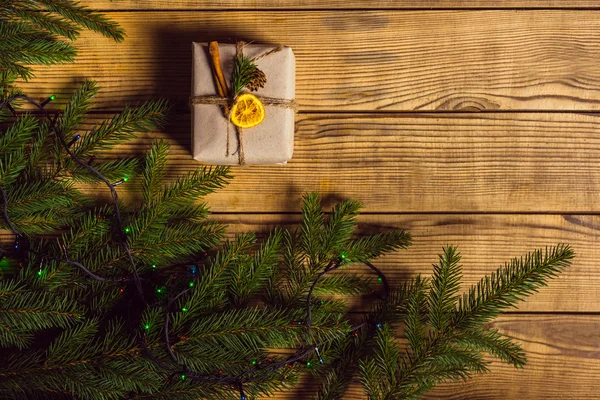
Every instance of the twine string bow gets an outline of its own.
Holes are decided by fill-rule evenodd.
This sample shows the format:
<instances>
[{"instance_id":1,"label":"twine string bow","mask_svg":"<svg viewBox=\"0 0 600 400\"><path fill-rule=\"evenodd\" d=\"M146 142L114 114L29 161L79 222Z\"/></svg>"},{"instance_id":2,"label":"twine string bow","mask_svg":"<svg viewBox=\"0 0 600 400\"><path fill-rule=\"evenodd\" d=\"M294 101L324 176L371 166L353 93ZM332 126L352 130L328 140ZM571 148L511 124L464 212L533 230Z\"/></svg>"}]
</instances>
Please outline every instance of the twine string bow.
<instances>
[{"instance_id":1,"label":"twine string bow","mask_svg":"<svg viewBox=\"0 0 600 400\"><path fill-rule=\"evenodd\" d=\"M224 106L227 129L226 156L229 157L230 153L230 125L232 109L237 100L237 97L233 97L233 93L229 90L226 97L215 95L195 96L191 98L191 105L202 104ZM257 95L256 97L266 106L273 106L286 109L296 109L296 102L292 99L265 97ZM245 165L246 161L244 147L244 129L235 125L238 139L238 149L233 154L238 154L238 165ZM255 61L281 51L284 47L280 45L254 58ZM236 57L241 54L246 43L239 40L236 44ZM217 86L220 83L216 82Z\"/></svg>"}]
</instances>

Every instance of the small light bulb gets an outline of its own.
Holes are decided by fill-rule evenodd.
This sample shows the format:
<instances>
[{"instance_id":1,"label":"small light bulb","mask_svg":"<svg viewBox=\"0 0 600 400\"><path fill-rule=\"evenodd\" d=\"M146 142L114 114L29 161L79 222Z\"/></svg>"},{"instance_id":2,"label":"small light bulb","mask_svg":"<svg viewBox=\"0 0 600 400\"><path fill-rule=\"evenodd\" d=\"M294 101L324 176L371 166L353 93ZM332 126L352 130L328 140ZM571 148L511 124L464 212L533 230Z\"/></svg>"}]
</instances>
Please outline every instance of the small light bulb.
<instances>
[{"instance_id":1,"label":"small light bulb","mask_svg":"<svg viewBox=\"0 0 600 400\"><path fill-rule=\"evenodd\" d=\"M183 382L186 378L186 375L182 374L181 373L180 378Z\"/></svg>"},{"instance_id":2,"label":"small light bulb","mask_svg":"<svg viewBox=\"0 0 600 400\"><path fill-rule=\"evenodd\" d=\"M382 282L383 280L383 278L382 277L378 277L378 282Z\"/></svg>"},{"instance_id":3,"label":"small light bulb","mask_svg":"<svg viewBox=\"0 0 600 400\"><path fill-rule=\"evenodd\" d=\"M67 147L70 147L82 137L78 134L79 135L74 136L71 141L67 144Z\"/></svg>"},{"instance_id":4,"label":"small light bulb","mask_svg":"<svg viewBox=\"0 0 600 400\"><path fill-rule=\"evenodd\" d=\"M186 307L182 308L182 312L187 312L188 310L188 308L184 308Z\"/></svg>"},{"instance_id":5,"label":"small light bulb","mask_svg":"<svg viewBox=\"0 0 600 400\"><path fill-rule=\"evenodd\" d=\"M144 326L145 331L146 330L149 330L150 326L149 322L148 324L147 322Z\"/></svg>"},{"instance_id":6,"label":"small light bulb","mask_svg":"<svg viewBox=\"0 0 600 400\"><path fill-rule=\"evenodd\" d=\"M313 364L309 361L305 363L307 364L306 365L309 367Z\"/></svg>"},{"instance_id":7,"label":"small light bulb","mask_svg":"<svg viewBox=\"0 0 600 400\"><path fill-rule=\"evenodd\" d=\"M343 261L344 258L345 260L347 256L346 252L342 252L340 255L340 257Z\"/></svg>"},{"instance_id":8,"label":"small light bulb","mask_svg":"<svg viewBox=\"0 0 600 400\"><path fill-rule=\"evenodd\" d=\"M192 281L193 282L189 282L189 287L194 287L194 282Z\"/></svg>"},{"instance_id":9,"label":"small light bulb","mask_svg":"<svg viewBox=\"0 0 600 400\"><path fill-rule=\"evenodd\" d=\"M129 177L125 176L124 178L123 176L123 181L126 182L129 180Z\"/></svg>"},{"instance_id":10,"label":"small light bulb","mask_svg":"<svg viewBox=\"0 0 600 400\"><path fill-rule=\"evenodd\" d=\"M258 364L257 363L257 361L256 360L252 360L251 364L254 365Z\"/></svg>"},{"instance_id":11,"label":"small light bulb","mask_svg":"<svg viewBox=\"0 0 600 400\"><path fill-rule=\"evenodd\" d=\"M125 233L130 233L131 229L128 227L124 229Z\"/></svg>"},{"instance_id":12,"label":"small light bulb","mask_svg":"<svg viewBox=\"0 0 600 400\"><path fill-rule=\"evenodd\" d=\"M53 94L49 97L51 101L55 100L56 99L56 95Z\"/></svg>"},{"instance_id":13,"label":"small light bulb","mask_svg":"<svg viewBox=\"0 0 600 400\"><path fill-rule=\"evenodd\" d=\"M156 264L152 264L152 268L155 269L157 268L157 265Z\"/></svg>"}]
</instances>

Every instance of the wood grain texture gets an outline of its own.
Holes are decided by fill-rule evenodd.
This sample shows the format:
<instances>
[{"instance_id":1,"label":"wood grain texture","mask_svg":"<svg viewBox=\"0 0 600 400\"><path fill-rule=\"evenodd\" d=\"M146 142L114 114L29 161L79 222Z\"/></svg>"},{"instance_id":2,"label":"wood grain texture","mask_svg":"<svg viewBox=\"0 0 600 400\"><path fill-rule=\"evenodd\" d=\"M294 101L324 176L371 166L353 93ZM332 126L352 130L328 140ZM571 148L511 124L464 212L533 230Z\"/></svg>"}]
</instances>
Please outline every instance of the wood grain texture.
<instances>
[{"instance_id":1,"label":"wood grain texture","mask_svg":"<svg viewBox=\"0 0 600 400\"><path fill-rule=\"evenodd\" d=\"M450 384L443 384L427 395L424 399L479 400L552 399L567 399L571 400L596 399L600 389L600 382L597 378L600 373L600 316L568 315L502 315L493 325L503 333L519 341L528 357L528 363L524 369L517 370L508 365L493 361L490 374L478 376L466 383ZM317 385L308 380L302 388L277 397L277 399L310 399ZM366 400L357 380L346 395L345 399Z\"/></svg>"},{"instance_id":2,"label":"wood grain texture","mask_svg":"<svg viewBox=\"0 0 600 400\"><path fill-rule=\"evenodd\" d=\"M426 399L478 400L599 398L600 388L600 200L600 136L600 63L600 3L595 0L303 0L173 0L121 1L85 0L86 5L108 11L127 30L128 38L120 45L86 32L77 43L79 54L76 64L38 69L37 78L22 86L31 95L43 98L54 92L62 103L85 78L96 78L106 90L97 98L99 110L119 110L127 102L143 101L156 96L169 98L174 106L173 123L162 132L150 133L117 149L113 155L140 154L154 138L166 138L173 144L169 178L199 166L190 156L190 126L187 104L191 83L191 41L240 40L291 45L297 57L297 99L300 104L293 161L286 166L260 166L234 169L235 181L208 199L217 219L230 225L229 234L244 231L264 232L277 225L298 223L301 194L314 190L322 192L326 207L345 197L364 201L366 214L360 217L360 231L371 232L387 228L405 228L413 234L414 246L376 261L394 285L419 273L428 275L443 245L457 244L463 256L464 286L470 285L505 261L533 249L562 242L572 244L577 255L571 268L512 313L499 318L494 326L522 343L530 362L524 371L493 362L492 373L462 384L442 385ZM134 179L118 188L126 202L140 198L139 184ZM308 399L313 392L314 385L309 382L277 399ZM365 399L358 384L345 397L352 400ZM373 299L365 297L353 304L356 311L365 310Z\"/></svg>"},{"instance_id":3,"label":"wood grain texture","mask_svg":"<svg viewBox=\"0 0 600 400\"><path fill-rule=\"evenodd\" d=\"M294 158L285 166L255 166L231 169L235 177L230 185L210 198L210 202L215 212L298 212L302 194L308 191L319 191L326 197L356 198L365 203L367 212L531 212L586 213L600 211L600 154L600 115L549 113L498 113L462 114L389 114L377 115L355 114L299 114L296 126ZM190 119L188 115L174 115L165 132L148 135L119 148L115 154L140 153L148 148L153 137L167 138L172 144L170 177L186 172L200 166L190 155Z\"/></svg>"},{"instance_id":4,"label":"wood grain texture","mask_svg":"<svg viewBox=\"0 0 600 400\"><path fill-rule=\"evenodd\" d=\"M81 3L93 8L108 11L117 9L142 10L156 9L169 10L185 9L204 10L252 10L279 9L283 10L296 9L316 10L321 9L442 9L450 8L454 9L469 8L497 9L514 8L596 8L600 7L597 1L593 0L460 0L337 0L324 1L320 0L223 0L176 0L167 2L160 0L146 0L142 2L134 0L117 0L109 2L105 0L85 0Z\"/></svg>"},{"instance_id":5,"label":"wood grain texture","mask_svg":"<svg viewBox=\"0 0 600 400\"><path fill-rule=\"evenodd\" d=\"M600 50L600 20L598 12L578 10L538 10L456 11L375 11L205 12L195 11L173 12L115 12L110 15L126 29L128 36L124 43L118 44L86 32L77 43L79 54L76 64L37 69L37 78L24 86L29 94L41 97L54 93L65 99L83 78L95 78L107 89L98 99L102 108L117 109L128 101L145 100L154 96L168 97L180 108L186 108L190 89L192 41L243 39L260 43L282 43L293 47L297 58L297 98L301 111L512 110L600 110L600 65L597 61Z\"/></svg>"},{"instance_id":6,"label":"wood grain texture","mask_svg":"<svg viewBox=\"0 0 600 400\"><path fill-rule=\"evenodd\" d=\"M414 244L407 249L379 259L375 263L386 275L392 285L397 285L416 274L431 275L432 264L437 262L437 256L445 245L457 245L462 255L463 273L463 289L477 283L482 276L493 271L504 262L538 248L564 243L568 243L574 248L576 255L572 266L546 288L519 305L519 311L553 312L600 312L600 270L597 263L600 258L600 216L568 215L436 215L426 214L404 215L375 215L361 215L359 229L363 233L373 233L383 229L405 229L412 234ZM212 216L229 226L230 234L241 232L267 232L277 226L290 226L300 220L298 215L242 215L221 214ZM362 309L368 309L371 298L367 297L355 305ZM359 265L348 269L368 276L368 269Z\"/></svg>"}]
</instances>

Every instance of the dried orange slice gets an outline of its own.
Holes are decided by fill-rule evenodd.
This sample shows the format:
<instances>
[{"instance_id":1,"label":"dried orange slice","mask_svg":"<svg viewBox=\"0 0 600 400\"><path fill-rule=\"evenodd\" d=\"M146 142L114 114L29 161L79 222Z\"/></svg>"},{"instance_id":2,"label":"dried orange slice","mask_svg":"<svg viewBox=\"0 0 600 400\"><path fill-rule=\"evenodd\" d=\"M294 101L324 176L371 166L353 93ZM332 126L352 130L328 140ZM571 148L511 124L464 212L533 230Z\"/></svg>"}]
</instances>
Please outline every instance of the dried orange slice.
<instances>
[{"instance_id":1,"label":"dried orange slice","mask_svg":"<svg viewBox=\"0 0 600 400\"><path fill-rule=\"evenodd\" d=\"M239 95L231 110L231 122L235 125L241 128L250 128L258 125L265 119L265 109L263 104L259 98L252 94L248 93L244 93Z\"/></svg>"}]
</instances>

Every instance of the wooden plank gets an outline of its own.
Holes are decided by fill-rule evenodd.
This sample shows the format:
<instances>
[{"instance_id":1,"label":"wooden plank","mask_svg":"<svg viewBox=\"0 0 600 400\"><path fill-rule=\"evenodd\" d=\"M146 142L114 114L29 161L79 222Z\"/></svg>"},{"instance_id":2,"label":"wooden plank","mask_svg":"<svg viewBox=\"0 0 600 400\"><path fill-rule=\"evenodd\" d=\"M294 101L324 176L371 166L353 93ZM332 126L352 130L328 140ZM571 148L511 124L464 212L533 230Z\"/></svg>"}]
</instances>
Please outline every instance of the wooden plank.
<instances>
[{"instance_id":1,"label":"wooden plank","mask_svg":"<svg viewBox=\"0 0 600 400\"><path fill-rule=\"evenodd\" d=\"M297 98L301 111L512 110L600 110L600 65L596 60L600 47L600 19L597 12L579 10L455 11L408 11L214 12L194 11L172 12L115 12L110 15L126 29L128 36L124 43L118 44L86 32L76 44L80 48L77 64L38 68L37 78L23 85L29 94L42 98L54 92L63 100L75 89L83 78L95 78L107 89L98 98L100 107L116 110L126 102L145 100L156 95L169 98L180 108L187 108L190 86L192 41L243 39L260 43L282 43L292 46L297 57Z\"/></svg>"},{"instance_id":2,"label":"wooden plank","mask_svg":"<svg viewBox=\"0 0 600 400\"><path fill-rule=\"evenodd\" d=\"M294 158L286 165L234 167L232 171L236 177L229 186L212 197L210 203L216 212L297 212L299 208L302 194L308 191L319 191L326 197L356 198L365 203L368 212L531 212L586 213L600 211L600 184L597 178L600 174L600 138L597 134L600 124L600 115L549 113L493 113L461 114L407 114L357 115L315 114L298 116ZM172 144L170 176L190 171L200 165L190 157L190 120L188 115L173 115L173 124L165 132L145 136L120 148L118 154L142 153L154 137L168 138Z\"/></svg>"},{"instance_id":3,"label":"wooden plank","mask_svg":"<svg viewBox=\"0 0 600 400\"><path fill-rule=\"evenodd\" d=\"M451 385L443 385L426 398L451 400L466 399L472 400L515 399L575 399L596 398L600 390L600 323L600 316L560 315L537 316L533 315L507 316L500 319L494 324L499 330L521 342L530 362L523 370L516 370L506 364L493 363L491 374L478 377L471 382Z\"/></svg>"},{"instance_id":4,"label":"wooden plank","mask_svg":"<svg viewBox=\"0 0 600 400\"><path fill-rule=\"evenodd\" d=\"M427 395L424 399L478 400L551 399L595 399L600 391L600 346L600 316L568 315L526 315L506 315L499 318L493 325L504 333L520 342L528 358L528 364L524 369L518 370L506 364L494 361L489 374L480 375L465 383L443 384ZM311 399L317 385L309 381L297 389L277 397L278 400L289 399ZM357 382L343 398L353 400L367 400Z\"/></svg>"},{"instance_id":5,"label":"wooden plank","mask_svg":"<svg viewBox=\"0 0 600 400\"><path fill-rule=\"evenodd\" d=\"M429 276L443 246L457 245L462 255L463 273L463 289L477 283L482 276L493 271L506 261L532 250L566 242L575 248L576 256L573 265L547 287L520 305L518 311L555 312L600 312L600 271L597 266L600 258L600 216L522 215L439 215L418 214L412 215L389 215L375 214L360 216L359 231L372 233L385 229L405 229L413 235L413 245L407 249L377 260L376 264L386 275L392 285L396 285L417 274ZM277 226L287 226L298 221L299 215L241 215L221 214L212 217L230 225L229 232L266 232ZM366 310L373 298L366 297L356 306ZM350 269L367 275L370 270L360 265Z\"/></svg>"},{"instance_id":6,"label":"wooden plank","mask_svg":"<svg viewBox=\"0 0 600 400\"><path fill-rule=\"evenodd\" d=\"M108 2L104 0L86 0L81 3L93 8L107 11L114 10L154 10L158 9L167 10L175 10L179 9L194 10L257 10L278 9L282 10L297 9L307 10L330 9L455 9L473 8L478 9L532 8L599 8L598 2L594 0L450 0L375 0L366 2L362 0L330 0L325 2L321 0L241 0L177 0L166 2L159 0L147 0L142 3L135 0L121 0Z\"/></svg>"},{"instance_id":7,"label":"wooden plank","mask_svg":"<svg viewBox=\"0 0 600 400\"><path fill-rule=\"evenodd\" d=\"M376 260L375 264L384 272L392 285L397 285L418 274L429 276L443 246L457 245L462 255L463 275L463 289L477 283L482 276L493 271L506 261L532 250L561 243L568 243L574 248L576 256L571 267L564 272L548 286L519 305L518 312L600 312L600 270L597 263L600 258L600 216L572 215L467 215L429 214L395 215L374 214L360 216L359 231L365 233L372 233L387 229L405 229L413 235L413 245L407 249ZM210 217L229 225L228 231L230 235L241 232L257 232L259 237L264 238L265 234L276 226L290 227L299 221L299 215L269 214L217 214ZM356 310L368 310L374 297L368 296L353 303ZM346 269L367 275L369 271L365 266L357 265ZM10 243L14 238L4 231L0 243Z\"/></svg>"}]
</instances>

